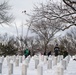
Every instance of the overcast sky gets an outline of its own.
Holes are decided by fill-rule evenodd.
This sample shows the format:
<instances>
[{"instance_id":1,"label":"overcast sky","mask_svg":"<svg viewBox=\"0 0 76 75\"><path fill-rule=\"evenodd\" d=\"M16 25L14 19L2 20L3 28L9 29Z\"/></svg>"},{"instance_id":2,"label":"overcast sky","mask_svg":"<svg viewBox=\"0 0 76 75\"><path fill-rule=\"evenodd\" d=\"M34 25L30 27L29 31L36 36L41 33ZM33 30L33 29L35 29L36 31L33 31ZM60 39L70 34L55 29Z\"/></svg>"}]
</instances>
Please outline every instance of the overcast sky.
<instances>
[{"instance_id":1,"label":"overcast sky","mask_svg":"<svg viewBox=\"0 0 76 75\"><path fill-rule=\"evenodd\" d=\"M48 0L6 0L4 1L8 1L9 5L12 6L12 9L9 11L14 15L15 19L11 27L7 26L3 26L5 27L0 26L0 34L3 33L1 34L7 33L12 35L16 35L16 28L14 24L16 24L18 27L19 34L21 34L21 24L23 23L24 24L27 17L24 13L21 12L25 10L26 10L27 13L31 13L32 10L34 6L34 4L37 4L41 2L45 2ZM24 27L24 33L26 33L27 29L26 31L26 27ZM0 0L0 2L2 1L4 0Z\"/></svg>"},{"instance_id":2,"label":"overcast sky","mask_svg":"<svg viewBox=\"0 0 76 75\"><path fill-rule=\"evenodd\" d=\"M42 2L44 3L49 0L5 0L6 1L8 1L8 4L13 7L11 8L10 13L14 15L15 19L13 23L10 27L8 26L3 26L5 27L0 26L0 34L8 33L10 35L17 35L17 33L15 25L16 24L18 28L18 30L19 36L22 32L21 26L23 22L24 25L26 23L25 19L26 21L27 17L24 13L21 12L25 10L26 10L27 13L31 14L35 3L36 6L37 4ZM24 26L23 33L25 37L27 35L25 35L27 31L27 30L26 26ZM0 2L3 1L5 1L4 0L0 0ZM56 1L58 0L54 0ZM30 33L29 32L29 34L30 34Z\"/></svg>"}]
</instances>

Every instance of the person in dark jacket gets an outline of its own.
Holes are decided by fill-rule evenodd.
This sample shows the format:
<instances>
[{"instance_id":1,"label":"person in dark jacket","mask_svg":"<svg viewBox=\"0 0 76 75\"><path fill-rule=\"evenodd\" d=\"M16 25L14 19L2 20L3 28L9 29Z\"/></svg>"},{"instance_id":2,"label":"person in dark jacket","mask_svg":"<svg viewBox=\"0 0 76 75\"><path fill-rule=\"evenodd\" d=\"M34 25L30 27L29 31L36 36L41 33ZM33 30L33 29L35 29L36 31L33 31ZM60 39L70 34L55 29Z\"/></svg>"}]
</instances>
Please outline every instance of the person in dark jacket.
<instances>
[{"instance_id":1,"label":"person in dark jacket","mask_svg":"<svg viewBox=\"0 0 76 75\"><path fill-rule=\"evenodd\" d=\"M46 51L45 50L44 55L46 55Z\"/></svg>"},{"instance_id":2,"label":"person in dark jacket","mask_svg":"<svg viewBox=\"0 0 76 75\"><path fill-rule=\"evenodd\" d=\"M64 50L63 55L64 59L68 54L68 51L66 50Z\"/></svg>"},{"instance_id":3,"label":"person in dark jacket","mask_svg":"<svg viewBox=\"0 0 76 75\"><path fill-rule=\"evenodd\" d=\"M25 49L24 52L25 58L30 55L30 51L27 49Z\"/></svg>"},{"instance_id":4,"label":"person in dark jacket","mask_svg":"<svg viewBox=\"0 0 76 75\"><path fill-rule=\"evenodd\" d=\"M49 51L48 54L48 56L51 55L51 51Z\"/></svg>"},{"instance_id":5,"label":"person in dark jacket","mask_svg":"<svg viewBox=\"0 0 76 75\"><path fill-rule=\"evenodd\" d=\"M57 43L56 46L54 48L55 56L58 56L59 54L60 49Z\"/></svg>"}]
</instances>

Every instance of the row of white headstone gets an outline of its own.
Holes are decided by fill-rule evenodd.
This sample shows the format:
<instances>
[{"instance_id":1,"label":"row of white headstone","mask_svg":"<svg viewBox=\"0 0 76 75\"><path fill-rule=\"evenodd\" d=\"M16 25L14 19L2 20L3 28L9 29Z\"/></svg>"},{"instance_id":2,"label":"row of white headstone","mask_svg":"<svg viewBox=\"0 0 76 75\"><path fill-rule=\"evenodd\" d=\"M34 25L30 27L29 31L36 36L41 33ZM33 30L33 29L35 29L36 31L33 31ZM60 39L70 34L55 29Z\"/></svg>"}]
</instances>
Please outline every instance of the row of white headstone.
<instances>
[{"instance_id":1,"label":"row of white headstone","mask_svg":"<svg viewBox=\"0 0 76 75\"><path fill-rule=\"evenodd\" d=\"M60 56L56 56L58 57L52 56L49 57L49 58L46 56L42 56L42 59L40 55L40 57L43 62L44 59L45 64L47 61L47 69L52 69L53 66L57 65L55 75L64 75L64 70L66 70L69 62L70 61L70 57L72 56L68 55L65 59L64 57L64 60L62 55ZM39 75L43 75L43 66L41 65L39 65L39 59L37 57L35 60L36 67L34 68L37 68L38 74Z\"/></svg>"},{"instance_id":2,"label":"row of white headstone","mask_svg":"<svg viewBox=\"0 0 76 75\"><path fill-rule=\"evenodd\" d=\"M47 57L49 56L39 55L40 56L35 55L32 57L28 56L25 60L25 57L23 56L16 55L18 56L13 55L15 56L6 56L7 63L8 69L8 75L14 74L13 73L13 68L14 70L13 66L14 68L14 62L16 67L19 66L19 63L22 63L22 71L21 75L27 75L27 72L29 64L31 58L33 58L35 62L35 69L37 69L37 75L43 75L43 65L39 63L41 62L44 62L44 64L47 64L47 69L52 69L54 65L55 67L56 65L56 69L55 74L58 75L64 75L64 70L66 70L69 62L70 60L70 55L69 55L65 58L63 60L63 56L61 55L57 56L57 57L49 55L51 56ZM3 71L2 66L2 65L4 61L4 56L0 57L0 74L2 74L2 69Z\"/></svg>"}]
</instances>

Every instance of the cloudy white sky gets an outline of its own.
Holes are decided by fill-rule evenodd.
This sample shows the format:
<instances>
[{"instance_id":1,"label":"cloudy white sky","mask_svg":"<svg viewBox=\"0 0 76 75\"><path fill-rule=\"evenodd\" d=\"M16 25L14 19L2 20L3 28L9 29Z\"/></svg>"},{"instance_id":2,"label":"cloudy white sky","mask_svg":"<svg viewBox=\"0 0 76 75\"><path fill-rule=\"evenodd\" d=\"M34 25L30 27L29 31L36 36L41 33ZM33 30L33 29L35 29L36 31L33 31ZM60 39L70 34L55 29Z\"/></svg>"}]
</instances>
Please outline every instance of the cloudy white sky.
<instances>
[{"instance_id":1,"label":"cloudy white sky","mask_svg":"<svg viewBox=\"0 0 76 75\"><path fill-rule=\"evenodd\" d=\"M2 26L4 27L0 26L0 34L8 33L10 35L15 35L16 37L17 33L16 29L15 24L17 25L19 36L22 32L22 28L21 30L22 26L21 28L22 23L25 24L26 23L25 19L26 21L27 17L24 13L21 12L25 10L26 10L27 13L31 14L35 3L36 6L37 4L42 2L44 3L49 0L0 0L0 2L4 1L8 1L8 4L13 7L11 8L10 13L14 15L15 19L13 23L12 22L11 26ZM24 26L23 31L24 36L26 36L27 29L26 26ZM59 0L54 0L57 1ZM30 34L30 33L29 32L29 34Z\"/></svg>"},{"instance_id":2,"label":"cloudy white sky","mask_svg":"<svg viewBox=\"0 0 76 75\"><path fill-rule=\"evenodd\" d=\"M26 10L27 13L31 13L32 10L34 6L34 4L37 4L41 2L45 2L48 0L6 0L4 1L8 1L9 5L12 6L12 9L9 11L14 15L15 19L11 27L7 26L2 27L1 25L0 28L0 34L8 33L9 34L13 35L17 35L16 32L17 34L15 24L17 25L19 34L21 34L21 27L22 23L25 24L25 21L27 17L24 13L21 12L25 10ZM24 27L24 34L25 34L27 30L26 31L26 27ZM1 3L3 0L0 0Z\"/></svg>"}]
</instances>

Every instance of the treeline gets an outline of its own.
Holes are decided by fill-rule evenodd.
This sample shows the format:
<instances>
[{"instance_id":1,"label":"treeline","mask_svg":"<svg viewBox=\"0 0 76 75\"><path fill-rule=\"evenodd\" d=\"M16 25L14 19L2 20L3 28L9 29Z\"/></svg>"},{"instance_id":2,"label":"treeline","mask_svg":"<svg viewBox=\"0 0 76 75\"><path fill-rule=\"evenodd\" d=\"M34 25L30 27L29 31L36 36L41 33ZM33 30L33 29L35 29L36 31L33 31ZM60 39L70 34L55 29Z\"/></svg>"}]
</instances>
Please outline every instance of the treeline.
<instances>
[{"instance_id":1,"label":"treeline","mask_svg":"<svg viewBox=\"0 0 76 75\"><path fill-rule=\"evenodd\" d=\"M42 52L40 53L46 52L46 53L51 50L53 52L54 47L56 43L58 43L61 51L61 55L63 51L64 50L68 50L69 54L73 55L74 54L76 53L76 34L75 36L76 30L76 8L75 10L76 6L76 1L68 0L69 1L63 0L58 3L52 1L54 0L49 0L45 3L40 3L37 7L35 4L35 6L31 14L31 15L24 11L25 14L29 16L27 22L27 24L28 28L27 33L25 37L21 36L13 37L14 36L8 37L8 35L6 34L3 36L0 35L0 55L5 55L20 54L22 55L23 54L23 50L26 48L28 48L31 52L31 56L35 51L35 53L38 52ZM0 4L0 25L4 25L5 24L10 25L12 24L8 24L12 21L13 17L10 15L9 14L9 7L8 2L4 2ZM54 35L58 34L58 32L65 31L65 30L70 28L73 27L75 28L69 30L68 33L63 36L58 36L58 37ZM33 34L34 32L35 36L29 37L28 35L29 29ZM17 30L17 25L16 28ZM18 30L17 33L18 35Z\"/></svg>"},{"instance_id":2,"label":"treeline","mask_svg":"<svg viewBox=\"0 0 76 75\"><path fill-rule=\"evenodd\" d=\"M41 52L42 54L46 51L45 50L46 45L42 44L42 41L37 38L39 37L34 36L33 38L33 36L25 38L24 36L24 38L18 37L12 37L14 36L8 37L8 35L6 34L2 36L0 36L0 55L5 55L3 56L10 55L17 55L18 54L23 55L23 52L27 47L30 51L32 56L34 52L35 53ZM56 44L58 44L60 48L60 54L63 54L63 51L66 50L67 50L70 55L72 55L76 54L76 37L75 32L76 34L76 28L72 28L69 32L66 32L68 33L63 36L58 36L57 38L57 36L52 39L49 43L48 45L47 43L46 54L50 51L51 51L53 55L54 52L54 48Z\"/></svg>"}]
</instances>

